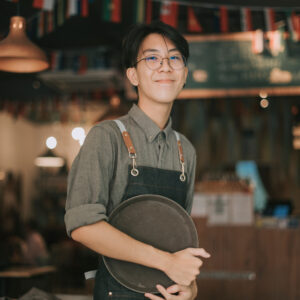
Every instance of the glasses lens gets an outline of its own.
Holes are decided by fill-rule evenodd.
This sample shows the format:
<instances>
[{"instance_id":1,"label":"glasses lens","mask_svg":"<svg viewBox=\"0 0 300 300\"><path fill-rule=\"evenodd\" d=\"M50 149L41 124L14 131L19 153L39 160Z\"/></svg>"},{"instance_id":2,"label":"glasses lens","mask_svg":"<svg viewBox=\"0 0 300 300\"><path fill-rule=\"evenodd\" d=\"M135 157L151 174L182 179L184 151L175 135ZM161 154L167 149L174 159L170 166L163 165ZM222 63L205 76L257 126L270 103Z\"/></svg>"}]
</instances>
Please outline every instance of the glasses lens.
<instances>
[{"instance_id":1,"label":"glasses lens","mask_svg":"<svg viewBox=\"0 0 300 300\"><path fill-rule=\"evenodd\" d=\"M160 65L162 58L160 56L153 55L145 57L145 61L148 67L153 70L157 69L161 66Z\"/></svg>"},{"instance_id":2,"label":"glasses lens","mask_svg":"<svg viewBox=\"0 0 300 300\"><path fill-rule=\"evenodd\" d=\"M185 65L185 61L183 56L181 55L172 55L174 56L170 56L169 59L170 66L174 69L182 69Z\"/></svg>"},{"instance_id":3,"label":"glasses lens","mask_svg":"<svg viewBox=\"0 0 300 300\"><path fill-rule=\"evenodd\" d=\"M155 70L161 67L163 59L165 59L158 55L152 55L144 58L148 68L152 69L150 70ZM171 68L176 70L181 69L185 66L185 58L181 55L171 55L173 56L168 57L168 62Z\"/></svg>"}]
</instances>

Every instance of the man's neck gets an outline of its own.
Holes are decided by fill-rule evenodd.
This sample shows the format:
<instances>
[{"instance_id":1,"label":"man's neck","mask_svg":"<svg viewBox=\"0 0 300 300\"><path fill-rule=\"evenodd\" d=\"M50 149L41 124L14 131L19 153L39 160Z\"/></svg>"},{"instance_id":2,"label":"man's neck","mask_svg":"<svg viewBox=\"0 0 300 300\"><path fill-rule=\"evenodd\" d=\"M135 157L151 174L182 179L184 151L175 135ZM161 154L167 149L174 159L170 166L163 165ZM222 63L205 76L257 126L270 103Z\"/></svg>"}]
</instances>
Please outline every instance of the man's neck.
<instances>
[{"instance_id":1,"label":"man's neck","mask_svg":"<svg viewBox=\"0 0 300 300\"><path fill-rule=\"evenodd\" d=\"M139 101L138 103L138 107L155 123L156 123L158 127L162 130L164 129L169 119L173 103L169 103L163 104L158 103L156 104Z\"/></svg>"}]
</instances>

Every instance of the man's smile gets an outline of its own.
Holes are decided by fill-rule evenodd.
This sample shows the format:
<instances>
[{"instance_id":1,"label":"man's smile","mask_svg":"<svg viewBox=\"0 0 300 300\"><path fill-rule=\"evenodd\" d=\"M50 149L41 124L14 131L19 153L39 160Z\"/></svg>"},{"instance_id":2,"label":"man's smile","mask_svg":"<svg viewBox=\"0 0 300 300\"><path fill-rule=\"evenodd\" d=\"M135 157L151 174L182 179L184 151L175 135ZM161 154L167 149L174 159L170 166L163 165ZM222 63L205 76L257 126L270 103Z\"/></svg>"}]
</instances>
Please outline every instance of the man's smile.
<instances>
[{"instance_id":1,"label":"man's smile","mask_svg":"<svg viewBox=\"0 0 300 300\"><path fill-rule=\"evenodd\" d=\"M170 84L174 82L174 80L170 79L159 79L157 80L154 81L161 84Z\"/></svg>"}]
</instances>

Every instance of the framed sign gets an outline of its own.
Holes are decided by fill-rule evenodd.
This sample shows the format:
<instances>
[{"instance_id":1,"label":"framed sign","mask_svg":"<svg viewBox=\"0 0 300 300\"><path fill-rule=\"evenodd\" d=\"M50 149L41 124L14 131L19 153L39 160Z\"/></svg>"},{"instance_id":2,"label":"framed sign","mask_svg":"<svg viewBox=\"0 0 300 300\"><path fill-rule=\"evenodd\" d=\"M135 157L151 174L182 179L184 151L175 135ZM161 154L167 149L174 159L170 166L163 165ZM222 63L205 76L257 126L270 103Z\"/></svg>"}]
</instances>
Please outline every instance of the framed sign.
<instances>
[{"instance_id":1,"label":"framed sign","mask_svg":"<svg viewBox=\"0 0 300 300\"><path fill-rule=\"evenodd\" d=\"M268 51L264 51L260 54L256 54L252 52L252 44L254 32L245 32L241 33L227 34L192 36L186 36L190 46L190 57L188 63L189 73L186 86L180 94L178 98L199 98L258 95L262 90L269 95L295 95L300 94L300 44L293 42L285 37L282 42L281 49L277 55L273 55Z\"/></svg>"}]
</instances>

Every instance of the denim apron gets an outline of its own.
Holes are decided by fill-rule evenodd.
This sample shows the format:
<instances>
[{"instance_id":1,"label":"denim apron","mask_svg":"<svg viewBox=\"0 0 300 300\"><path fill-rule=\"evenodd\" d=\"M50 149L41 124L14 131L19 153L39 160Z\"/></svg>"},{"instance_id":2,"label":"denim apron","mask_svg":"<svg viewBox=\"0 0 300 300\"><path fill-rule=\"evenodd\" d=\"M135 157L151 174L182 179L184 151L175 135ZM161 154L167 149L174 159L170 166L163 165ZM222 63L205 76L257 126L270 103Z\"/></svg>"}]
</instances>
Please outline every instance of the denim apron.
<instances>
[{"instance_id":1,"label":"denim apron","mask_svg":"<svg viewBox=\"0 0 300 300\"><path fill-rule=\"evenodd\" d=\"M184 169L184 161L182 148L178 133L174 131L177 140L179 156L179 160L181 167L181 171L168 170L144 166L136 166L136 159L137 155L130 137L123 123L119 120L115 120L122 134L124 142L128 150L129 156L131 160L131 165L129 165L128 177L128 181L122 201L138 195L147 194L155 194L167 197L175 201L186 209L187 184L186 179L186 175ZM101 260L99 268L96 274L94 292L94 300L109 300L126 299L131 300L140 299L146 299L143 293L138 293L134 291L130 290L123 286L112 277L105 266L102 259ZM108 212L112 209L108 208Z\"/></svg>"}]
</instances>

